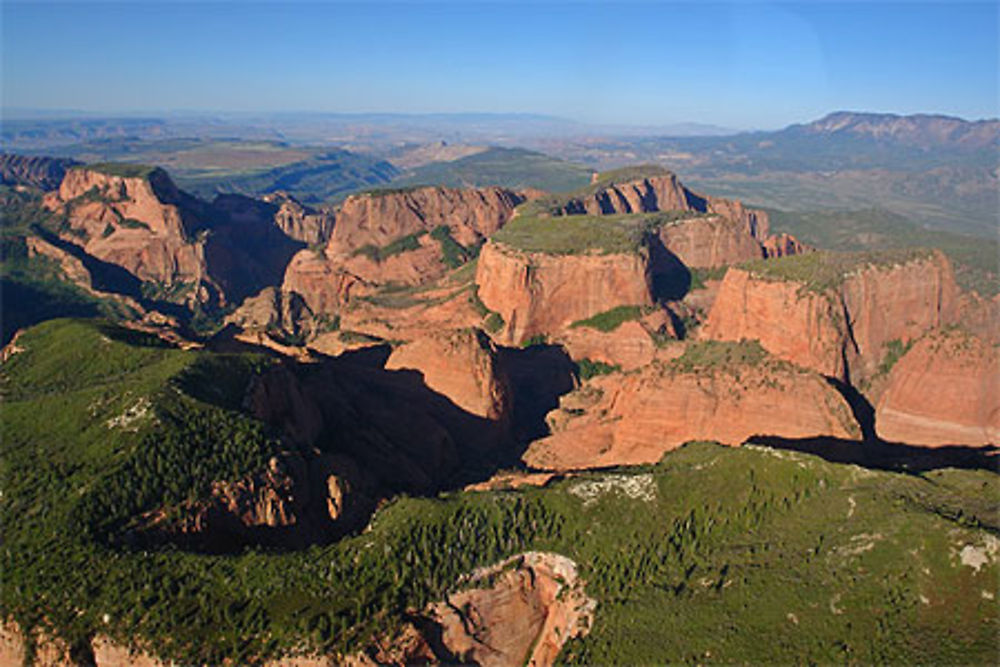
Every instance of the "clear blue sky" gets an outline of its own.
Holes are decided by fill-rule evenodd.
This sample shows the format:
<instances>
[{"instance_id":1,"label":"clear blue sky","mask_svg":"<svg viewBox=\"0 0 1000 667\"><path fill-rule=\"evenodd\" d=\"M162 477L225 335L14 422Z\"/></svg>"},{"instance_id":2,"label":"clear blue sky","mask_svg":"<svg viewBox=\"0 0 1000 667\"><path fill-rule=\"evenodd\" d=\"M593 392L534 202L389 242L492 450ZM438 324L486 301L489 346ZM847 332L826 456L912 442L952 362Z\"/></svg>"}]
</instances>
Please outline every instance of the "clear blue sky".
<instances>
[{"instance_id":1,"label":"clear blue sky","mask_svg":"<svg viewBox=\"0 0 1000 667\"><path fill-rule=\"evenodd\" d=\"M770 128L812 119L837 109L947 113L974 119L998 115L998 3L876 3L734 4L585 2L539 3L304 3L19 3L2 0L2 106L103 111L212 110L274 111L278 110L432 112L475 111L544 113L601 123L654 124L695 121L741 128Z\"/></svg>"}]
</instances>

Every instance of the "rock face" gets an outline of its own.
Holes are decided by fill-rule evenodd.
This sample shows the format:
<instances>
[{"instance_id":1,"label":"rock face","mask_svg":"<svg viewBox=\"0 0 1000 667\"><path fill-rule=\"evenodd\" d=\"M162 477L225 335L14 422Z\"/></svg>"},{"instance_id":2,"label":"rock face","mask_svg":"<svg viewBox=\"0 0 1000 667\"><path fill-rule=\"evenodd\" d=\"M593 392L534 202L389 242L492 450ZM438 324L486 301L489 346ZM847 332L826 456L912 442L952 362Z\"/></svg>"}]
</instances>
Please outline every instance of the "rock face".
<instances>
[{"instance_id":1,"label":"rock face","mask_svg":"<svg viewBox=\"0 0 1000 667\"><path fill-rule=\"evenodd\" d=\"M305 457L294 453L272 458L263 471L239 480L214 482L208 499L191 502L179 509L176 516L168 520L156 513L148 515L133 540L154 542L169 541L212 552L228 552L246 543L300 548L312 543L327 541L359 527L374 507L374 500L368 495L365 479L353 461L346 457L328 454Z\"/></svg>"},{"instance_id":2,"label":"rock face","mask_svg":"<svg viewBox=\"0 0 1000 667\"><path fill-rule=\"evenodd\" d=\"M445 601L434 603L421 613L421 631L410 624L394 639L353 658L349 663L354 665L471 664L487 667L505 667L509 665L552 666L567 639L588 635L593 624L596 602L587 596L573 561L559 554L538 552L528 552L507 559L491 567L481 568L460 582L467 587L449 596Z\"/></svg>"},{"instance_id":3,"label":"rock face","mask_svg":"<svg viewBox=\"0 0 1000 667\"><path fill-rule=\"evenodd\" d=\"M965 445L976 446L1000 443L1000 352L997 347L961 330L933 333L915 342L912 347L891 369L888 385L876 407L876 430L884 440L928 446L949 445Z\"/></svg>"},{"instance_id":4,"label":"rock face","mask_svg":"<svg viewBox=\"0 0 1000 667\"><path fill-rule=\"evenodd\" d=\"M995 295L992 299L981 297L977 292L965 292L960 295L958 320L963 328L973 333L988 343L1000 344L1000 294Z\"/></svg>"},{"instance_id":5,"label":"rock face","mask_svg":"<svg viewBox=\"0 0 1000 667\"><path fill-rule=\"evenodd\" d=\"M759 219L751 232L745 220L733 220L720 216L713 216L682 221L664 226L660 231L659 235L665 247L679 258L684 265L691 268L712 268L760 258L765 255L757 233L762 220L766 230L766 217Z\"/></svg>"},{"instance_id":6,"label":"rock face","mask_svg":"<svg viewBox=\"0 0 1000 667\"><path fill-rule=\"evenodd\" d=\"M178 190L163 170L154 169L140 176L119 176L84 168L75 168L68 171L58 190L45 195L44 204L48 209L65 215L69 228L64 238L81 246L90 255L106 262L120 266L139 279L171 286L183 284L198 285L207 279L204 243L193 239L199 224L195 211L198 207L197 201Z\"/></svg>"},{"instance_id":7,"label":"rock face","mask_svg":"<svg viewBox=\"0 0 1000 667\"><path fill-rule=\"evenodd\" d=\"M812 288L799 279L782 279L734 268L727 272L702 331L703 339L736 341L757 339L767 351L778 357L846 381L862 379L874 373L891 340L910 341L930 329L953 322L957 313L958 293L950 263L942 253L935 252L884 265L863 261L828 287Z\"/></svg>"},{"instance_id":8,"label":"rock face","mask_svg":"<svg viewBox=\"0 0 1000 667\"><path fill-rule=\"evenodd\" d=\"M761 242L764 258L775 258L801 254L812 251L812 248L803 243L788 233L783 232L766 238Z\"/></svg>"},{"instance_id":9,"label":"rock face","mask_svg":"<svg viewBox=\"0 0 1000 667\"><path fill-rule=\"evenodd\" d=\"M320 245L327 243L333 230L335 219L333 214L313 209L302 204L290 195L283 193L274 193L262 196L263 200L278 207L274 215L275 224L289 237L303 242L311 246Z\"/></svg>"},{"instance_id":10,"label":"rock face","mask_svg":"<svg viewBox=\"0 0 1000 667\"><path fill-rule=\"evenodd\" d=\"M657 462L663 454L691 440L712 440L736 446L756 435L776 435L789 438L826 437L851 438L857 431L843 398L818 375L769 359L753 365L692 369L676 363L654 363L635 374L599 376L560 400L560 409L548 415L553 434L531 444L522 459L536 469L566 470Z\"/></svg>"},{"instance_id":11,"label":"rock face","mask_svg":"<svg viewBox=\"0 0 1000 667\"><path fill-rule=\"evenodd\" d=\"M500 336L503 341L518 343L536 335L558 332L572 323L623 305L650 306L653 302L649 277L648 254L621 254L551 255L518 251L494 242L488 242L480 253L476 277L480 298L487 308L499 314L507 325Z\"/></svg>"},{"instance_id":12,"label":"rock face","mask_svg":"<svg viewBox=\"0 0 1000 667\"><path fill-rule=\"evenodd\" d=\"M638 321L628 321L608 333L587 327L570 328L558 336L558 342L564 346L571 357L576 360L587 359L630 370L643 366L651 362L656 354L656 346L643 324Z\"/></svg>"},{"instance_id":13,"label":"rock face","mask_svg":"<svg viewBox=\"0 0 1000 667\"><path fill-rule=\"evenodd\" d=\"M502 420L509 412L511 401L509 382L499 364L495 346L484 332L472 328L458 331L443 332L418 339L395 349L386 363L386 370L411 369L421 372L427 387L448 397L459 407L475 415L496 421Z\"/></svg>"},{"instance_id":14,"label":"rock face","mask_svg":"<svg viewBox=\"0 0 1000 667\"><path fill-rule=\"evenodd\" d=\"M237 325L246 330L260 332L282 331L295 337L305 336L315 331L316 323L312 313L298 294L285 292L273 287L268 287L255 296L245 300L241 306L225 320Z\"/></svg>"},{"instance_id":15,"label":"rock face","mask_svg":"<svg viewBox=\"0 0 1000 667\"><path fill-rule=\"evenodd\" d=\"M471 245L499 229L509 218L515 206L523 201L523 197L513 191L497 188L458 189L441 187L424 187L416 189L382 193L355 195L347 198L337 213L336 225L330 240L331 253L350 253L367 244L383 246L401 237L422 231L429 232L441 225L447 225L454 239L462 245Z\"/></svg>"},{"instance_id":16,"label":"rock face","mask_svg":"<svg viewBox=\"0 0 1000 667\"><path fill-rule=\"evenodd\" d=\"M212 306L237 303L266 286L279 284L291 256L305 245L288 234L312 238L327 234L332 223L320 214L310 213L284 200L280 205L237 195L220 195L210 205L177 189L164 170L124 165L70 168L58 189L45 195L42 205L66 220L60 235L62 241L78 246L90 258L125 270L115 274L116 290L139 296L139 282L152 299Z\"/></svg>"},{"instance_id":17,"label":"rock face","mask_svg":"<svg viewBox=\"0 0 1000 667\"><path fill-rule=\"evenodd\" d=\"M521 194L500 188L457 189L440 187L426 187L408 190L356 195L347 198L336 215L336 223L323 251L304 250L293 259L286 271L283 286L285 290L299 292L315 313L334 313L353 296L385 283L421 284L442 276L456 253L463 255L461 262L488 236L501 227L511 216L515 207L525 199ZM400 248L392 249L392 243L403 244Z\"/></svg>"},{"instance_id":18,"label":"rock face","mask_svg":"<svg viewBox=\"0 0 1000 667\"><path fill-rule=\"evenodd\" d=\"M587 194L571 198L551 212L557 215L589 214L594 215L644 213L663 211L689 211L701 213L714 213L744 225L747 232L760 238L767 237L769 223L765 212L745 208L739 201L703 196L685 187L674 173L662 168L641 168L645 175L635 176L624 170L620 175L613 172L605 176L606 186L594 185Z\"/></svg>"},{"instance_id":19,"label":"rock face","mask_svg":"<svg viewBox=\"0 0 1000 667\"><path fill-rule=\"evenodd\" d=\"M605 177L607 185L594 185L586 195L573 197L548 211L556 216L580 214L595 215L649 213L665 211L689 211L703 216L665 226L660 233L663 244L689 267L715 267L758 258L798 252L807 248L788 234L772 238L769 234L769 219L765 212L744 207L740 201L701 195L685 187L674 173L662 168L642 168L646 176L630 176L631 170L624 170L619 177L613 172Z\"/></svg>"},{"instance_id":20,"label":"rock face","mask_svg":"<svg viewBox=\"0 0 1000 667\"><path fill-rule=\"evenodd\" d=\"M499 667L512 664L524 664L541 667L553 665L566 639L587 635L592 624L596 602L587 597L573 561L557 554L530 552L476 572L467 582L473 585L492 576L498 578L491 588L473 588L450 595L447 601L431 605L430 616L442 628L442 642L459 662Z\"/></svg>"}]
</instances>

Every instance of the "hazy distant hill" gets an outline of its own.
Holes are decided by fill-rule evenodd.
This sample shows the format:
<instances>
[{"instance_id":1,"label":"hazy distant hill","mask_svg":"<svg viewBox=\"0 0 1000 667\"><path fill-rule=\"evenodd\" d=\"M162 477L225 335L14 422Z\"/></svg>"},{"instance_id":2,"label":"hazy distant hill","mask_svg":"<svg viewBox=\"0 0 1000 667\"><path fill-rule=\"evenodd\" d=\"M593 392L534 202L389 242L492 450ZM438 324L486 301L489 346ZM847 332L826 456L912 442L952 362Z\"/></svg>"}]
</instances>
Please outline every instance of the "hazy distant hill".
<instances>
[{"instance_id":1,"label":"hazy distant hill","mask_svg":"<svg viewBox=\"0 0 1000 667\"><path fill-rule=\"evenodd\" d=\"M44 190L52 190L58 186L68 168L79 163L72 159L29 156L4 153L0 155L0 183L7 185L21 185L34 187Z\"/></svg>"},{"instance_id":2,"label":"hazy distant hill","mask_svg":"<svg viewBox=\"0 0 1000 667\"><path fill-rule=\"evenodd\" d=\"M756 132L724 137L668 137L622 138L548 146L548 152L563 158L605 169L641 161L661 164L686 176L694 186L761 205L787 210L882 208L905 217L920 226L990 237L996 237L1000 164L1000 120L968 121L953 117L930 115L899 116L890 114L837 112L810 123L794 125L775 132Z\"/></svg>"},{"instance_id":3,"label":"hazy distant hill","mask_svg":"<svg viewBox=\"0 0 1000 667\"><path fill-rule=\"evenodd\" d=\"M268 169L238 173L220 173L178 175L177 181L181 187L201 197L209 198L220 193L235 193L255 196L283 190L305 203L320 203L357 190L375 187L386 184L400 172L389 162L341 150L332 150L301 161Z\"/></svg>"},{"instance_id":4,"label":"hazy distant hill","mask_svg":"<svg viewBox=\"0 0 1000 667\"><path fill-rule=\"evenodd\" d=\"M430 163L407 172L392 183L402 185L439 184L454 186L483 186L492 185L514 188L532 187L550 191L569 191L588 184L592 173L590 169L529 150L492 147L482 152L452 161Z\"/></svg>"},{"instance_id":5,"label":"hazy distant hill","mask_svg":"<svg viewBox=\"0 0 1000 667\"><path fill-rule=\"evenodd\" d=\"M913 146L926 149L973 150L1000 146L1000 120L993 119L970 122L957 117L923 114L904 116L892 114L880 114L843 111L832 113L819 120L807 124L793 125L785 129L783 133L787 135L819 135L827 137L851 137L873 139L881 142Z\"/></svg>"}]
</instances>

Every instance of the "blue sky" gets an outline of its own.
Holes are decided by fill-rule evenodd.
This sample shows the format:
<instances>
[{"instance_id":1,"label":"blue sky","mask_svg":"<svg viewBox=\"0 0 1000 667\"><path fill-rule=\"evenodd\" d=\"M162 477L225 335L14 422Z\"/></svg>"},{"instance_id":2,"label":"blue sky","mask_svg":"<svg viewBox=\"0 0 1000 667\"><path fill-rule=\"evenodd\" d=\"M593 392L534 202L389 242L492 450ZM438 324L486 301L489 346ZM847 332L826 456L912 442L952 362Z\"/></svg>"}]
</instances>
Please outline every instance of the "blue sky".
<instances>
[{"instance_id":1,"label":"blue sky","mask_svg":"<svg viewBox=\"0 0 1000 667\"><path fill-rule=\"evenodd\" d=\"M808 3L804 4L608 2L514 3L193 3L19 3L2 0L2 106L96 111L228 110L251 111L535 112L600 123L657 124L692 121L742 128L771 128L815 118L836 109L944 113L979 119L998 115L998 3Z\"/></svg>"}]
</instances>

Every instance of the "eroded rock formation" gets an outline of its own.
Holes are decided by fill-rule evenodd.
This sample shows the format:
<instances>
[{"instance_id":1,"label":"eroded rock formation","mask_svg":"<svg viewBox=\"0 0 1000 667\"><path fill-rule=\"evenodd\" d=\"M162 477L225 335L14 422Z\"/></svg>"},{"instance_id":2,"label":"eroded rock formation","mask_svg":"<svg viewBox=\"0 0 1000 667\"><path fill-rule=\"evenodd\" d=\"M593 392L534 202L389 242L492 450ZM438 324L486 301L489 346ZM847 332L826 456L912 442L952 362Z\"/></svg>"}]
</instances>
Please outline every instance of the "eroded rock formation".
<instances>
[{"instance_id":1,"label":"eroded rock formation","mask_svg":"<svg viewBox=\"0 0 1000 667\"><path fill-rule=\"evenodd\" d=\"M412 625L403 629L394 640L354 657L352 663L359 665L389 664L404 665L417 663L474 664L486 667L504 667L511 665L552 666L567 639L588 635L593 624L596 601L588 597L573 561L557 553L528 552L507 559L493 566L479 569L459 583L464 587L441 602L434 603L421 613L420 629Z\"/></svg>"},{"instance_id":2,"label":"eroded rock formation","mask_svg":"<svg viewBox=\"0 0 1000 667\"><path fill-rule=\"evenodd\" d=\"M928 446L953 445L977 446L1000 443L1000 351L997 347L961 330L954 329L930 334L917 341L891 369L887 386L876 407L876 430L884 440Z\"/></svg>"},{"instance_id":3,"label":"eroded rock formation","mask_svg":"<svg viewBox=\"0 0 1000 667\"><path fill-rule=\"evenodd\" d=\"M395 349L386 363L386 370L411 369L421 372L424 381L429 388L446 396L462 409L474 415L497 421L509 416L511 399L509 382L498 361L495 345L482 330L466 329L431 334Z\"/></svg>"},{"instance_id":4,"label":"eroded rock formation","mask_svg":"<svg viewBox=\"0 0 1000 667\"><path fill-rule=\"evenodd\" d=\"M197 289L208 280L203 242L194 238L199 225L197 212L200 203L177 189L164 171L157 168L136 176L120 176L85 168L69 169L57 191L45 195L44 205L51 211L64 215L68 227L62 238L79 245L91 256L123 268L138 279L168 286L190 285ZM203 301L208 296L203 293L195 297Z\"/></svg>"},{"instance_id":5,"label":"eroded rock formation","mask_svg":"<svg viewBox=\"0 0 1000 667\"><path fill-rule=\"evenodd\" d=\"M500 339L506 342L519 343L533 336L556 333L573 323L623 305L650 306L653 302L650 284L648 256L642 253L555 255L519 251L495 242L488 242L479 256L476 278L480 298L487 308L498 313L506 324Z\"/></svg>"},{"instance_id":6,"label":"eroded rock formation","mask_svg":"<svg viewBox=\"0 0 1000 667\"><path fill-rule=\"evenodd\" d=\"M682 359L675 362L656 362L634 374L614 374L595 378L561 400L559 409L548 416L553 434L532 443L522 459L534 469L560 470L654 463L665 453L691 440L711 440L736 446L755 435L779 434L790 439L823 436L847 439L858 434L849 409L841 396L822 377L784 362L770 360L693 368L685 366Z\"/></svg>"},{"instance_id":7,"label":"eroded rock formation","mask_svg":"<svg viewBox=\"0 0 1000 667\"><path fill-rule=\"evenodd\" d=\"M953 322L957 314L958 292L950 263L942 253L916 254L893 262L857 261L827 283L811 283L808 272L798 272L789 277L776 277L774 273L733 268L727 272L701 333L703 338L714 340L758 340L766 350L778 357L846 381L857 381L873 374L885 355L887 343L894 340L909 341L929 330ZM827 261L816 254L817 262Z\"/></svg>"},{"instance_id":8,"label":"eroded rock formation","mask_svg":"<svg viewBox=\"0 0 1000 667\"><path fill-rule=\"evenodd\" d=\"M336 222L328 242L322 249L302 250L287 267L283 286L285 290L299 292L315 313L335 313L356 294L368 292L375 286L390 283L421 284L442 276L451 265L467 260L481 243L507 221L525 196L502 188L459 189L440 187L421 188L356 195L347 198L336 214Z\"/></svg>"}]
</instances>

